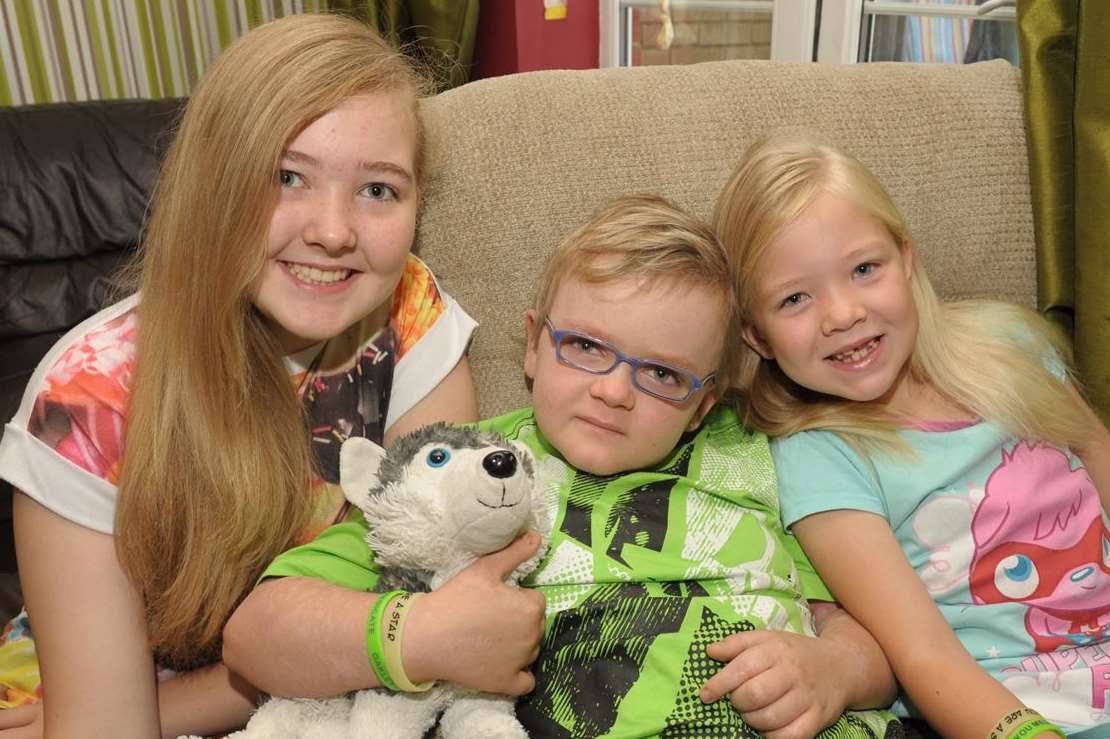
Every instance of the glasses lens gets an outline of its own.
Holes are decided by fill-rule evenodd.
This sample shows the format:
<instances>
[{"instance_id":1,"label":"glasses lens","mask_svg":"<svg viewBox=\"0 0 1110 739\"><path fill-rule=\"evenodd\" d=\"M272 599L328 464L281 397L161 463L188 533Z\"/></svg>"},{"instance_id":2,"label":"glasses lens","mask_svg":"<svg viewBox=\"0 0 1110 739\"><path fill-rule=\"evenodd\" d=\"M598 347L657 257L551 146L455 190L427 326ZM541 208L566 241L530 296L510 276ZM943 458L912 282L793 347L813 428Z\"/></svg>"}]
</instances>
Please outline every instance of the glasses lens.
<instances>
[{"instance_id":1,"label":"glasses lens","mask_svg":"<svg viewBox=\"0 0 1110 739\"><path fill-rule=\"evenodd\" d=\"M615 356L610 347L586 336L568 332L563 334L558 346L559 356L570 365L594 372L605 372L612 368L615 362Z\"/></svg>"},{"instance_id":2,"label":"glasses lens","mask_svg":"<svg viewBox=\"0 0 1110 739\"><path fill-rule=\"evenodd\" d=\"M683 400L688 396L693 386L693 378L683 371L660 364L649 363L639 366L636 375L636 382L644 390L659 396L673 400Z\"/></svg>"}]
</instances>

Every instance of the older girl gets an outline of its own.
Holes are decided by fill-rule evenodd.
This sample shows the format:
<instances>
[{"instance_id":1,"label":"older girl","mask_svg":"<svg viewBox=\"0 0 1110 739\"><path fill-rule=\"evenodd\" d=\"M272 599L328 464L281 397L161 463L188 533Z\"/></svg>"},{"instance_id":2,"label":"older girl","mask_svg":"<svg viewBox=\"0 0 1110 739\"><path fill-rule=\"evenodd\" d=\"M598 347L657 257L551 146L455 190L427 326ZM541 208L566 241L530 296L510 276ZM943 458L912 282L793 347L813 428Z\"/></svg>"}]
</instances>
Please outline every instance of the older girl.
<instances>
[{"instance_id":1,"label":"older girl","mask_svg":"<svg viewBox=\"0 0 1110 739\"><path fill-rule=\"evenodd\" d=\"M1110 434L1076 392L1062 359L1064 349L1043 320L1026 310L985 300L941 304L928 281L903 217L872 173L844 152L804 136L784 134L753 145L719 197L714 218L732 258L743 314L744 364L741 381L751 423L771 435L784 516L835 596L874 635L887 654L906 695L897 707L904 714L921 714L946 737L1050 736L1059 733L1052 720L1074 736L1107 736L1110 638L1110 547L1105 514L1110 498Z\"/></svg>"},{"instance_id":2,"label":"older girl","mask_svg":"<svg viewBox=\"0 0 1110 739\"><path fill-rule=\"evenodd\" d=\"M232 611L276 553L311 537L343 514L343 497L337 486L337 446L351 434L386 440L433 420L467 421L477 416L474 390L464 353L474 322L439 287L425 265L410 254L422 181L420 124L415 109L423 83L404 58L357 21L324 16L294 16L254 29L217 60L194 91L160 175L135 277L139 293L80 324L46 356L0 446L0 474L15 485L16 538L24 591L43 681L17 686L24 694L45 694L45 733L50 736L131 737L215 733L240 725L253 707L256 691L220 663L221 629ZM535 544L523 541L458 576L486 586L481 609L442 597L423 606L452 617L414 619L413 642L426 670L493 689L512 690L538 644L543 598L503 587L500 573L531 555ZM38 707L5 718L40 732ZM27 633L27 619L7 631L10 653ZM476 636L494 649L471 655Z\"/></svg>"}]
</instances>

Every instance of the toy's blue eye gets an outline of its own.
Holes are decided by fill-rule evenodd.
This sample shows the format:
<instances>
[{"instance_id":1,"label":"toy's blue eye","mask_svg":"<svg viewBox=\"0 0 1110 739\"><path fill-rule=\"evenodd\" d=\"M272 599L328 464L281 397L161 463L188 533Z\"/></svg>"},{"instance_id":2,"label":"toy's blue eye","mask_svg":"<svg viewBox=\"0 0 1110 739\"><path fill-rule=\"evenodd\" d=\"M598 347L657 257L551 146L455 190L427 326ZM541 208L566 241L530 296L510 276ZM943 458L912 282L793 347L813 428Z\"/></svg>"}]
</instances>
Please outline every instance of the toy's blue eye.
<instances>
[{"instance_id":1,"label":"toy's blue eye","mask_svg":"<svg viewBox=\"0 0 1110 739\"><path fill-rule=\"evenodd\" d=\"M448 450L441 448L435 448L428 453L427 460L428 465L434 468L442 467L444 465L449 461L451 455Z\"/></svg>"},{"instance_id":2,"label":"toy's blue eye","mask_svg":"<svg viewBox=\"0 0 1110 739\"><path fill-rule=\"evenodd\" d=\"M1014 600L1025 598L1035 592L1039 584L1039 573L1033 561L1027 555L1017 554L1005 558L997 565L995 575L995 585L1004 596Z\"/></svg>"}]
</instances>

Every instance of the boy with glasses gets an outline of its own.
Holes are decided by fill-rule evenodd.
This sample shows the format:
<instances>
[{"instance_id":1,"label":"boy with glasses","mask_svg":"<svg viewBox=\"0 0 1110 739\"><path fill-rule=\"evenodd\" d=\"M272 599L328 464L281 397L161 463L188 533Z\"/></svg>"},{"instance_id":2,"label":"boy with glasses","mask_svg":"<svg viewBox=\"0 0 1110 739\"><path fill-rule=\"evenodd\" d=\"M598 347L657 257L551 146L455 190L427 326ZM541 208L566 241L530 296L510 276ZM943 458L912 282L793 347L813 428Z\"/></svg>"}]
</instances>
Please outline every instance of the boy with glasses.
<instances>
[{"instance_id":1,"label":"boy with glasses","mask_svg":"<svg viewBox=\"0 0 1110 739\"><path fill-rule=\"evenodd\" d=\"M714 405L728 385L733 360L726 346L738 338L730 274L724 251L710 228L656 196L625 196L614 201L567 238L550 257L526 318L527 345L524 365L535 405L479 424L529 446L547 479L559 481L554 526L545 559L524 584L546 595L548 621L540 655L534 667L536 688L518 702L517 715L533 737L761 737L810 737L829 725L822 737L870 739L903 736L897 722L886 712L841 711L890 703L895 684L884 658L869 634L832 605L817 613L821 637L815 639L808 600L833 600L780 522L774 473L766 439L745 429L730 406ZM314 574L288 564L298 550L283 555L268 574ZM368 565L366 590L375 582Z\"/></svg>"},{"instance_id":2,"label":"boy with glasses","mask_svg":"<svg viewBox=\"0 0 1110 739\"><path fill-rule=\"evenodd\" d=\"M873 651L869 636L840 612L831 613L821 639L792 639L760 629L813 634L806 599L833 600L779 520L775 478L765 437L746 431L731 408L714 404L728 387L732 358L726 348L737 336L727 256L710 229L657 196L628 196L617 199L569 236L548 259L533 305L526 313L527 343L523 369L530 380L534 406L479 424L528 445L548 473L562 479L550 545L540 568L525 583L547 595L548 624L535 672L537 688L518 702L517 715L533 736L750 736L790 727L789 736L810 736L835 721L830 737L882 737L902 734L888 715L877 712L838 715L845 708L888 704L892 685L884 658L865 666L852 647L856 639Z\"/></svg>"}]
</instances>

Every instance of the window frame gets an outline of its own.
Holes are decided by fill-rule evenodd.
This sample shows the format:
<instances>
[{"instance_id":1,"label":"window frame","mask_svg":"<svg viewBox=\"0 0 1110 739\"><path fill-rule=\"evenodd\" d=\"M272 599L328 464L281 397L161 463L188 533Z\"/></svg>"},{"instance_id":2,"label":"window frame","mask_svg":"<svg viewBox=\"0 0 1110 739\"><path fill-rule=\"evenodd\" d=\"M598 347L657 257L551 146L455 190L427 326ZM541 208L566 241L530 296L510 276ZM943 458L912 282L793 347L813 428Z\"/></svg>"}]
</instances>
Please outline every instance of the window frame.
<instances>
[{"instance_id":1,"label":"window frame","mask_svg":"<svg viewBox=\"0 0 1110 739\"><path fill-rule=\"evenodd\" d=\"M872 18L882 16L913 16L1007 20L1016 20L1016 11L1011 0L992 0L981 6L955 5L937 2L901 2L887 0L670 0L670 8L690 10L772 12L771 60L784 62L861 63L864 34L870 32ZM661 0L599 0L599 67L630 66L632 42L632 9L659 9Z\"/></svg>"}]
</instances>

